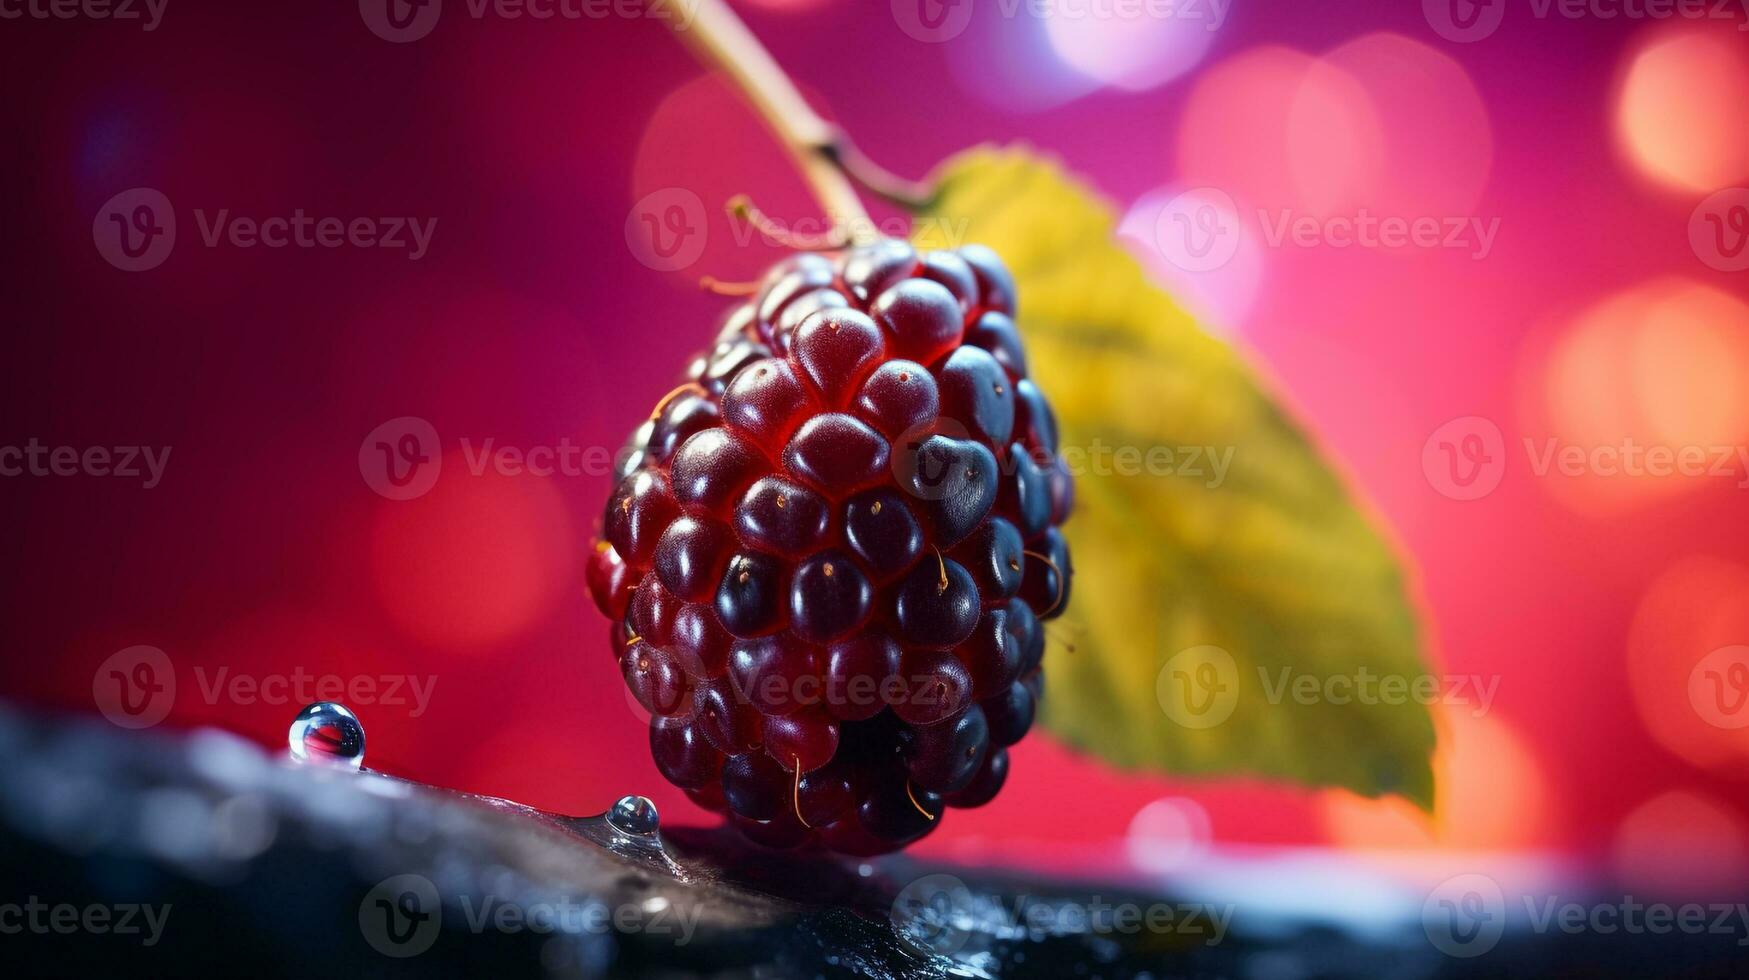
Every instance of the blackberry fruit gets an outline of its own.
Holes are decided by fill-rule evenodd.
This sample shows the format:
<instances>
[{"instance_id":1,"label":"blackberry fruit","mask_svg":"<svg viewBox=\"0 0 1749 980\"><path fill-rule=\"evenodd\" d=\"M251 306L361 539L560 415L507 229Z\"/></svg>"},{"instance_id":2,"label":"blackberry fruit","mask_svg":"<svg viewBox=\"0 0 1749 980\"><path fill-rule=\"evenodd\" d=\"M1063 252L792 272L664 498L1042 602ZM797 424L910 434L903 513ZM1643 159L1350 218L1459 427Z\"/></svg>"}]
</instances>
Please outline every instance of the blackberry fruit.
<instances>
[{"instance_id":1,"label":"blackberry fruit","mask_svg":"<svg viewBox=\"0 0 1749 980\"><path fill-rule=\"evenodd\" d=\"M715 345L630 438L586 573L591 594L612 625L612 645L629 691L651 716L650 745L658 770L701 805L726 814L750 839L778 848L811 845L860 856L898 849L930 832L946 808L989 803L1007 778L1009 747L1027 734L1042 687L1043 621L1060 614L1068 601L1072 568L1060 526L1072 506L1072 480L1059 455L1052 408L1027 376L1025 351L1014 325L1014 283L994 252L979 246L920 254L903 241L889 240L832 254L799 254L779 264L729 317Z\"/></svg>"}]
</instances>

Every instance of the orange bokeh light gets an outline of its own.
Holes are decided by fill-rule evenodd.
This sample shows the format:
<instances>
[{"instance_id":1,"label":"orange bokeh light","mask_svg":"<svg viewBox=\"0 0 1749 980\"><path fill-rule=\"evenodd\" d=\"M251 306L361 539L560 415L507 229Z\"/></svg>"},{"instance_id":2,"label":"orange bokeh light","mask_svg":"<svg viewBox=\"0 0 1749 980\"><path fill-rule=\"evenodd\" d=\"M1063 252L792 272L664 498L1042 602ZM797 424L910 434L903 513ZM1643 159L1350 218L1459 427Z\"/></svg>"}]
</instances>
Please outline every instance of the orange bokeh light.
<instances>
[{"instance_id":1,"label":"orange bokeh light","mask_svg":"<svg viewBox=\"0 0 1749 980\"><path fill-rule=\"evenodd\" d=\"M1521 427L1531 442L1526 466L1541 458L1550 461L1546 471L1531 474L1554 495L1580 510L1607 512L1641 500L1720 484L1708 472L1722 451L1738 466L1730 449L1749 440L1749 305L1721 290L1680 279L1661 279L1617 294L1580 313L1563 332L1526 348ZM1561 452L1573 453L1579 451L1572 466L1556 465ZM1686 472L1676 465L1686 457ZM1653 466L1651 451L1661 462Z\"/></svg>"},{"instance_id":2,"label":"orange bokeh light","mask_svg":"<svg viewBox=\"0 0 1749 980\"><path fill-rule=\"evenodd\" d=\"M1744 670L1733 665L1749 662L1749 620L1749 567L1706 556L1680 561L1662 573L1640 599L1628 637L1627 669L1634 705L1645 728L1663 748L1696 765L1721 767L1749 762L1749 705L1744 705Z\"/></svg>"},{"instance_id":3,"label":"orange bokeh light","mask_svg":"<svg viewBox=\"0 0 1749 980\"><path fill-rule=\"evenodd\" d=\"M1232 58L1203 72L1188 101L1178 133L1178 168L1185 184L1216 186L1248 206L1325 216L1357 206L1361 190L1377 172L1382 136L1364 89L1356 79L1340 68L1286 47L1262 46Z\"/></svg>"},{"instance_id":4,"label":"orange bokeh light","mask_svg":"<svg viewBox=\"0 0 1749 980\"><path fill-rule=\"evenodd\" d=\"M1525 849L1541 843L1549 822L1550 802L1540 764L1514 727L1490 714L1475 717L1472 706L1454 706L1437 710L1440 740L1433 762L1436 785L1436 808L1431 818L1400 798L1365 799L1347 791L1335 790L1321 794L1321 815L1327 833L1333 841L1348 848L1393 850L1438 848L1477 851Z\"/></svg>"},{"instance_id":5,"label":"orange bokeh light","mask_svg":"<svg viewBox=\"0 0 1749 980\"><path fill-rule=\"evenodd\" d=\"M1661 32L1631 58L1620 86L1616 114L1617 135L1624 152L1640 171L1661 184L1689 191L1714 191L1749 177L1749 127L1744 126L1744 108L1749 105L1749 49L1734 30L1702 30L1686 27Z\"/></svg>"},{"instance_id":6,"label":"orange bokeh light","mask_svg":"<svg viewBox=\"0 0 1749 980\"><path fill-rule=\"evenodd\" d=\"M1377 32L1346 43L1326 54L1324 62L1342 69L1362 84L1385 140L1367 191L1365 204L1376 213L1400 217L1457 217L1471 215L1488 181L1493 157L1493 133L1487 110L1467 71L1452 57L1424 43L1395 33Z\"/></svg>"},{"instance_id":7,"label":"orange bokeh light","mask_svg":"<svg viewBox=\"0 0 1749 980\"><path fill-rule=\"evenodd\" d=\"M371 543L374 580L384 608L404 633L421 642L444 647L474 647L509 638L535 624L563 591L576 586L575 555L579 548L567 508L549 479L528 475L504 475L489 469L474 476L463 453L453 452L444 456L441 475L429 493L408 501L386 501L379 506Z\"/></svg>"},{"instance_id":8,"label":"orange bokeh light","mask_svg":"<svg viewBox=\"0 0 1749 980\"><path fill-rule=\"evenodd\" d=\"M1493 156L1492 129L1483 104L1466 71L1455 60L1425 44L1397 34L1381 32L1359 37L1318 58L1279 45L1253 48L1202 73L1186 107L1178 137L1178 169L1184 185L1215 185L1251 207L1291 210L1311 216L1350 215L1362 210L1385 218L1467 216L1486 184Z\"/></svg>"}]
</instances>

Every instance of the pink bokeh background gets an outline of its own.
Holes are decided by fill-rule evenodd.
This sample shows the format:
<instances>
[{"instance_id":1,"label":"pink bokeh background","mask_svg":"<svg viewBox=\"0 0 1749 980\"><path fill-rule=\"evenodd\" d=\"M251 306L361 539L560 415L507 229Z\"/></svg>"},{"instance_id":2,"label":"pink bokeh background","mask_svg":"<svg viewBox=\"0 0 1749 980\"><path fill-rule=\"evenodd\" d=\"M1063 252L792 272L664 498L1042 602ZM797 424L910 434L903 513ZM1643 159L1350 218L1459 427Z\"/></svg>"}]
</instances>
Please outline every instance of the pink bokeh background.
<instances>
[{"instance_id":1,"label":"pink bokeh background","mask_svg":"<svg viewBox=\"0 0 1749 980\"><path fill-rule=\"evenodd\" d=\"M610 482L604 474L470 476L465 445L616 447L711 335L724 301L699 291L697 278L750 279L782 253L731 228L719 205L739 192L786 220L816 217L795 173L726 82L706 74L655 20L478 17L454 0L427 37L395 44L374 35L353 7L172 2L154 31L116 22L27 20L6 24L5 107L6 342L5 444L172 447L161 484L94 476L5 478L11 552L4 690L25 703L95 713L93 674L116 651L143 643L167 652L179 685L166 727L217 724L278 745L297 706L204 694L220 669L247 676L418 677L433 685L428 706L359 704L375 768L568 812L597 812L627 791L651 795L668 821L703 818L657 774L581 578L581 556ZM761 2L737 7L818 105L889 169L916 176L972 143L1023 141L1052 153L1109 197L1137 254L1214 329L1248 351L1373 507L1410 564L1435 672L1497 679L1491 709L1441 708L1440 810L1432 820L1335 791L1115 774L1036 735L1017 748L1009 786L992 806L953 815L922 852L1058 864L1219 844L1558 851L1638 882L1667 873L1672 847L1698 875L1749 875L1749 730L1697 709L1689 677L1712 651L1749 642L1745 459L1727 477L1536 473L1526 446L1749 446L1749 282L1729 253L1734 187L1749 185L1749 38L1742 20L1537 17L1520 4L1485 38L1443 37L1436 3L1247 4L1129 32L977 5L963 34L933 42L908 35L887 3ZM429 251L207 246L197 218L230 215L436 218ZM122 190L158 189L176 206L178 242L159 268L120 272L94 246L93 216ZM444 450L442 477L420 498L387 500L360 474L359 445L380 424L408 415L430 422ZM1241 230L1231 259L1207 272L1184 271L1158 233L1163 206L1214 188ZM1428 441L1454 418L1498 429L1499 486L1476 500L1455 499ZM1324 221L1365 212L1469 228L1458 247L1335 247ZM698 201L702 252L677 271L640 263L638 206ZM1324 228L1315 244L1270 240L1281 214Z\"/></svg>"}]
</instances>

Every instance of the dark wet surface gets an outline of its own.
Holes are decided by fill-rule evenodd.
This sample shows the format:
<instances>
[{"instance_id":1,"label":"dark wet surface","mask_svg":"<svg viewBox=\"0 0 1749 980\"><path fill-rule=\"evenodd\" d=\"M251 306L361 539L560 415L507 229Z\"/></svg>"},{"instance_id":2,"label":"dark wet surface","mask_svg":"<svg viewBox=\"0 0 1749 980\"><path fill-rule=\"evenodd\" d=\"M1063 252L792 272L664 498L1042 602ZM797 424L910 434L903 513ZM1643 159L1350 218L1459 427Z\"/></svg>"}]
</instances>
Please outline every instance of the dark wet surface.
<instances>
[{"instance_id":1,"label":"dark wet surface","mask_svg":"<svg viewBox=\"0 0 1749 980\"><path fill-rule=\"evenodd\" d=\"M218 970L266 976L732 976L1214 977L1259 978L1539 975L1749 975L1749 956L1728 937L1515 935L1473 959L1444 955L1430 943L1416 906L1363 916L1299 914L1249 900L1192 901L1139 886L1054 880L1004 871L929 864L898 856L866 862L763 851L720 829L653 827L637 800L622 801L620 817L568 817L365 772L297 765L224 732L130 734L95 720L35 716L0 707L0 901L19 906L0 948L19 974L180 975Z\"/></svg>"}]
</instances>

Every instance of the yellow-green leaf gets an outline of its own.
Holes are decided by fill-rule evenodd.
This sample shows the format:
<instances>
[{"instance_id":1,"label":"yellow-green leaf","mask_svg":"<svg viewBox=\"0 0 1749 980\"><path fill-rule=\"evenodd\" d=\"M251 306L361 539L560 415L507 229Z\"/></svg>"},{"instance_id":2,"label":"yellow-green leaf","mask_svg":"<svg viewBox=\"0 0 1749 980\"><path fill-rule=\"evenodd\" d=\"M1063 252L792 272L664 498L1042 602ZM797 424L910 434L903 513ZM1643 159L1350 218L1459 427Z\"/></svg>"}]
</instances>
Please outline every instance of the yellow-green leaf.
<instances>
[{"instance_id":1,"label":"yellow-green leaf","mask_svg":"<svg viewBox=\"0 0 1749 980\"><path fill-rule=\"evenodd\" d=\"M1059 739L1120 766L1188 774L1257 775L1378 795L1395 791L1431 809L1434 730L1424 696L1431 679L1419 658L1416 622L1398 560L1301 428L1284 413L1236 351L1198 326L1115 240L1113 212L1093 191L1025 149L983 149L963 153L940 169L934 201L919 213L914 237L921 246L985 243L1005 258L1017 281L1020 321L1032 372L1059 415L1065 459L1077 472L1077 507L1067 527L1075 573L1071 607L1053 626L1042 721Z\"/></svg>"}]
</instances>

